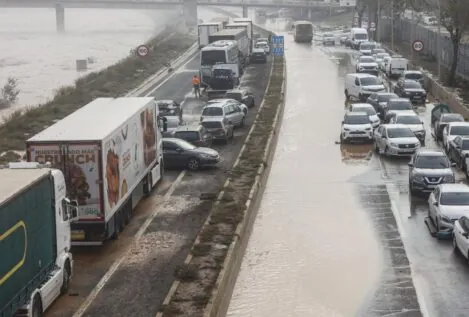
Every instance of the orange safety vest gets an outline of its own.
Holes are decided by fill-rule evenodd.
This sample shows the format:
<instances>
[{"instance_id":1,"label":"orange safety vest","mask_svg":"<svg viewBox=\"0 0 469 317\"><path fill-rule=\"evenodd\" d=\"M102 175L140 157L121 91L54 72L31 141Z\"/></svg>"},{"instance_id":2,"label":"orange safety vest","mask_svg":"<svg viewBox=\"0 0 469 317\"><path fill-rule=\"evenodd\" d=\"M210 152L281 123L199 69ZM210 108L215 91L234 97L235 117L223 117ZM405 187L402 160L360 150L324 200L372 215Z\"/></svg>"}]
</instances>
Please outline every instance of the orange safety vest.
<instances>
[{"instance_id":1,"label":"orange safety vest","mask_svg":"<svg viewBox=\"0 0 469 317\"><path fill-rule=\"evenodd\" d=\"M193 77L192 80L192 84L195 85L199 85L200 83L200 81L198 77Z\"/></svg>"}]
</instances>

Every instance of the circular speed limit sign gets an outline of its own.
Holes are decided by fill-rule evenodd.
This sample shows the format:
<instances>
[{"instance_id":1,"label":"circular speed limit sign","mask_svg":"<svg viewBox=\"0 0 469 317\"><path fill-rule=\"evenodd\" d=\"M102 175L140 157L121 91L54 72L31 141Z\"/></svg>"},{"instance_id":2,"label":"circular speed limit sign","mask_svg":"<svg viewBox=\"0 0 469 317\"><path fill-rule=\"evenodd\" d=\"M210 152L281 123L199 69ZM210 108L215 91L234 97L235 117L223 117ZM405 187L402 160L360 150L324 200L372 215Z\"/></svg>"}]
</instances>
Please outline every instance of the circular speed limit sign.
<instances>
[{"instance_id":1,"label":"circular speed limit sign","mask_svg":"<svg viewBox=\"0 0 469 317\"><path fill-rule=\"evenodd\" d=\"M140 45L139 47L138 45L136 52L138 56L143 57L147 56L149 52L149 48L145 45Z\"/></svg>"},{"instance_id":2,"label":"circular speed limit sign","mask_svg":"<svg viewBox=\"0 0 469 317\"><path fill-rule=\"evenodd\" d=\"M415 52L419 52L423 51L424 47L424 46L423 42L419 40L415 40L412 44L412 47Z\"/></svg>"}]
</instances>

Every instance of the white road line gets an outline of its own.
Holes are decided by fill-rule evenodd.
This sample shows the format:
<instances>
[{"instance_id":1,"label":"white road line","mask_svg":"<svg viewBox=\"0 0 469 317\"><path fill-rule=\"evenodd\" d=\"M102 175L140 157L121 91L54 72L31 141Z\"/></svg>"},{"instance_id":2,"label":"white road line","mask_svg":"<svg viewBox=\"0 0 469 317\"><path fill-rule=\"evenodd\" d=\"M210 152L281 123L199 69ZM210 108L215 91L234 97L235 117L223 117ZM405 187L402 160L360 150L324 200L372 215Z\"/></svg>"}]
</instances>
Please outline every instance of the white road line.
<instances>
[{"instance_id":1,"label":"white road line","mask_svg":"<svg viewBox=\"0 0 469 317\"><path fill-rule=\"evenodd\" d=\"M117 270L129 254L130 248L126 253L113 263L109 269L96 285L91 292L72 317L81 317L90 306L97 297L106 284ZM132 243L136 243L143 235L155 217L159 214L160 210L158 207L152 213L146 220L142 225L139 230L136 234ZM179 184L185 175L185 171L182 171L163 197L163 204L170 198L178 184Z\"/></svg>"}]
</instances>

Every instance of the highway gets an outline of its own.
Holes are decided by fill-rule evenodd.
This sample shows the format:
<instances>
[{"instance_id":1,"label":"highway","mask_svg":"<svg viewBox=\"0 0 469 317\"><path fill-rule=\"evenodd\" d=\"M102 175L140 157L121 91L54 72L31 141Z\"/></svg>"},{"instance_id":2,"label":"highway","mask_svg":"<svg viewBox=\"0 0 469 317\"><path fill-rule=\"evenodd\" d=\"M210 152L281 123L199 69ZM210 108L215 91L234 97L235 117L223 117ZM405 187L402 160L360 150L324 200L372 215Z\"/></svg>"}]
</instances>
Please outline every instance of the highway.
<instances>
[{"instance_id":1,"label":"highway","mask_svg":"<svg viewBox=\"0 0 469 317\"><path fill-rule=\"evenodd\" d=\"M175 268L183 262L195 237L209 213L212 201L202 199L203 194L217 194L238 154L255 116L266 87L271 63L249 65L241 81L241 86L250 87L256 100L256 108L251 108L246 121L246 126L235 130L235 139L228 145L214 145L224 159L218 168L188 173L175 170L166 171L163 182L155 189L151 197L139 204L131 222L116 241L108 241L103 247L74 249L75 271L68 296L61 296L47 313L45 317L88 316L121 316L146 317L155 315L174 279L173 274ZM178 70L167 80L158 85L148 94L158 99L174 99L182 104L184 115L183 119L188 123L199 121L204 101L194 98L192 92L191 77L198 71L199 54ZM141 238L134 244L135 236L142 233Z\"/></svg>"},{"instance_id":2,"label":"highway","mask_svg":"<svg viewBox=\"0 0 469 317\"><path fill-rule=\"evenodd\" d=\"M464 257L454 252L450 241L438 240L431 236L424 222L429 208L425 197L410 197L408 189L408 159L387 159L374 153L370 145L337 145L342 117L348 106L345 102L343 85L345 74L354 72L353 59L357 53L343 47L322 47L319 40L311 47L292 42L291 35L285 33L288 76L285 115L270 176L238 278L228 313L228 317L283 316L345 316L409 316L456 317L469 316L469 308L467 304L469 268ZM434 104L430 102L416 109L427 130L426 147L439 148L430 133L430 114ZM457 182L465 182L465 175L455 168ZM390 89L394 82L388 82Z\"/></svg>"}]
</instances>

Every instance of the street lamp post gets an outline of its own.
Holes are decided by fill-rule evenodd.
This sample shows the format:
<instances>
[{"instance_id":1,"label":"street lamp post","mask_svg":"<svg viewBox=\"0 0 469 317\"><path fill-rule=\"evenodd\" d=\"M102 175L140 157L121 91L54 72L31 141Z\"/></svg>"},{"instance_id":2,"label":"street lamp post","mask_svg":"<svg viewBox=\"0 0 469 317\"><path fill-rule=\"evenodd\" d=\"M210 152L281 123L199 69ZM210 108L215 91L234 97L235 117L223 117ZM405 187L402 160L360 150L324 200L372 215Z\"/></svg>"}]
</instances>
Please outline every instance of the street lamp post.
<instances>
[{"instance_id":1,"label":"street lamp post","mask_svg":"<svg viewBox=\"0 0 469 317\"><path fill-rule=\"evenodd\" d=\"M376 22L375 20L376 26L376 39L379 44L380 40L380 20L381 4L381 0L378 0L377 3L377 7Z\"/></svg>"},{"instance_id":2,"label":"street lamp post","mask_svg":"<svg viewBox=\"0 0 469 317\"><path fill-rule=\"evenodd\" d=\"M438 32L437 45L437 49L438 59L437 57L438 65L438 78L440 81L441 77L441 33L441 11L440 0L437 0L438 12Z\"/></svg>"},{"instance_id":3,"label":"street lamp post","mask_svg":"<svg viewBox=\"0 0 469 317\"><path fill-rule=\"evenodd\" d=\"M394 0L392 0L391 7L391 50L394 51Z\"/></svg>"}]
</instances>

